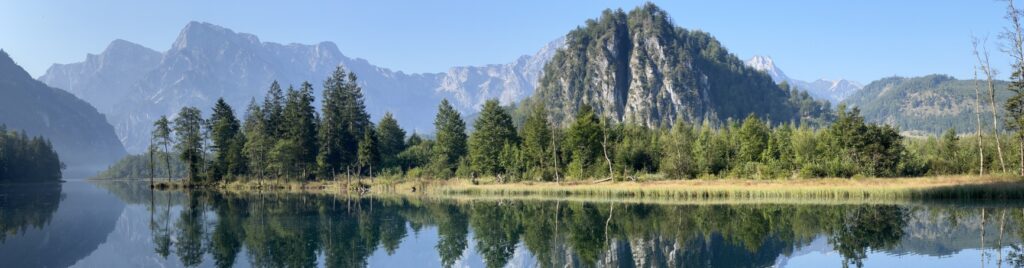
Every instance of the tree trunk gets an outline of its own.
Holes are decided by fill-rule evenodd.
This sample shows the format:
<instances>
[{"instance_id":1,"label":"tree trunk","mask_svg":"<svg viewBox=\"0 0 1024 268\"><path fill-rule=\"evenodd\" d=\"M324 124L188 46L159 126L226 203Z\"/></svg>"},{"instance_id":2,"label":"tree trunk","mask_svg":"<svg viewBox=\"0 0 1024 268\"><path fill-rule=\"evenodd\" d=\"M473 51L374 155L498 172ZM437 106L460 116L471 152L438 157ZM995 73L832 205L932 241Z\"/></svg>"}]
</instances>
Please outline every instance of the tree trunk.
<instances>
[{"instance_id":1,"label":"tree trunk","mask_svg":"<svg viewBox=\"0 0 1024 268\"><path fill-rule=\"evenodd\" d=\"M986 76L992 118L993 120L993 134L996 144L998 157L1003 174L1007 172L1000 139L1000 130L998 122L998 116L996 106L995 91L993 81L994 72L991 68L987 47L983 46L980 53L978 47L980 41L976 38L972 38L973 53L976 57L982 71Z\"/></svg>"},{"instance_id":2,"label":"tree trunk","mask_svg":"<svg viewBox=\"0 0 1024 268\"><path fill-rule=\"evenodd\" d=\"M611 179L614 177L612 162L610 159L608 151L608 135L607 131L604 131L604 135L602 144L603 154L608 166L608 178Z\"/></svg>"},{"instance_id":3,"label":"tree trunk","mask_svg":"<svg viewBox=\"0 0 1024 268\"><path fill-rule=\"evenodd\" d=\"M980 86L977 77L977 69L975 69L974 74L974 79L976 95L975 112L976 116L977 130L976 128L978 142L979 162L979 174L980 176L984 175L985 169L984 165L985 159L984 159L983 136L983 128L981 118L981 107Z\"/></svg>"},{"instance_id":4,"label":"tree trunk","mask_svg":"<svg viewBox=\"0 0 1024 268\"><path fill-rule=\"evenodd\" d=\"M560 171L558 158L558 152L556 140L556 131L554 125L551 129L552 156L553 156L554 169L556 182L561 182L560 174L559 171Z\"/></svg>"}]
</instances>

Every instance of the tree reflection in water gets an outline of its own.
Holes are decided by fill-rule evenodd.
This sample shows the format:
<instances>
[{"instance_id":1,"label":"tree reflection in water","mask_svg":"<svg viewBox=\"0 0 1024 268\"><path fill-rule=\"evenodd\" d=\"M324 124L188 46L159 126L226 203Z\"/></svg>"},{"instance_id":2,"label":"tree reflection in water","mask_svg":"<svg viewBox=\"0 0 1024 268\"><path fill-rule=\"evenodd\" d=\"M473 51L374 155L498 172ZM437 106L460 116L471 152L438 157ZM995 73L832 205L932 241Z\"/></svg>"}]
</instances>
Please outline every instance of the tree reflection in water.
<instances>
[{"instance_id":1,"label":"tree reflection in water","mask_svg":"<svg viewBox=\"0 0 1024 268\"><path fill-rule=\"evenodd\" d=\"M321 195L275 194L232 195L195 191L178 198L157 195L153 229L156 252L163 256L174 254L187 266L199 265L208 253L217 267L230 267L243 260L257 267L364 267L377 249L388 255L394 254L410 234L425 228L435 228L437 235L433 247L443 267L455 266L468 254L477 254L488 267L505 267L521 249L538 267L693 267L771 267L780 256L789 256L819 238L824 238L834 251L843 257L843 266L862 266L870 251L919 251L928 255L927 249L914 248L915 241L925 239L933 243L958 243L962 240L978 241L977 234L957 238L929 237L930 228L976 228L980 217L981 209L972 206L876 205L666 205L548 201L457 201L432 199L382 198L347 199ZM991 208L1008 213L1004 220L989 220L985 225L1004 226L1008 233L998 243L1018 249L1023 211L1019 209ZM171 221L169 200L179 200L180 214ZM1008 266L1021 258L1018 250L1006 255ZM987 247L998 246L992 240Z\"/></svg>"}]
</instances>

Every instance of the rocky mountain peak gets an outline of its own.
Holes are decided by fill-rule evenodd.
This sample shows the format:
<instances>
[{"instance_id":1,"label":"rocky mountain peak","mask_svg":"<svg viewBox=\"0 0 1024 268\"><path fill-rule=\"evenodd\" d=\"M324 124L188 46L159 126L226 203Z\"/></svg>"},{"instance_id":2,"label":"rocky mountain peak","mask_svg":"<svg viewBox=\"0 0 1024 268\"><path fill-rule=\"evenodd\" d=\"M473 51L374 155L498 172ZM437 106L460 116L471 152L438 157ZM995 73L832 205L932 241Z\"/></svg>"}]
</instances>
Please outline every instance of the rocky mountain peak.
<instances>
[{"instance_id":1,"label":"rocky mountain peak","mask_svg":"<svg viewBox=\"0 0 1024 268\"><path fill-rule=\"evenodd\" d=\"M182 50L195 47L201 48L222 46L227 44L244 45L242 44L255 45L260 44L260 41L255 35L243 33L237 33L229 29L206 22L191 21L181 31L172 46L172 50Z\"/></svg>"},{"instance_id":2,"label":"rocky mountain peak","mask_svg":"<svg viewBox=\"0 0 1024 268\"><path fill-rule=\"evenodd\" d=\"M759 71L769 74L776 83L780 83L784 81L788 81L789 79L782 70L777 67L774 61L771 57L767 56L756 55L747 61L746 65L751 67Z\"/></svg>"}]
</instances>

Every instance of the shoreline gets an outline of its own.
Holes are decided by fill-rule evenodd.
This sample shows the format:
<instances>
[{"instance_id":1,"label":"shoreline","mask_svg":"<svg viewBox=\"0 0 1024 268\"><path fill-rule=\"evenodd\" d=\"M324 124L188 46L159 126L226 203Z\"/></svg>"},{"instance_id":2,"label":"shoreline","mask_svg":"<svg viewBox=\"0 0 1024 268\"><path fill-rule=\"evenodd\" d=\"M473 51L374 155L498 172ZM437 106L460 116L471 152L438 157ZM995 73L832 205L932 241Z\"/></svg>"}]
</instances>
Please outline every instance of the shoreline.
<instances>
[{"instance_id":1,"label":"shoreline","mask_svg":"<svg viewBox=\"0 0 1024 268\"><path fill-rule=\"evenodd\" d=\"M330 194L335 195L389 195L464 198L577 199L604 200L670 201L691 201L695 202L722 201L736 202L797 201L899 201L932 200L1024 200L1024 178L1013 175L961 175L905 178L868 178L846 179L833 178L769 180L728 179L665 180L641 182L619 182L603 180L586 180L562 182L530 182L498 183L484 178L477 184L465 179L436 180L428 179L416 179L398 180L381 178L353 180L350 186L346 180L297 182L277 180L259 180L196 184L189 183L181 180L159 180L156 184L157 190L174 190L199 189L238 193L259 193L268 192ZM132 180L142 182L149 180Z\"/></svg>"}]
</instances>

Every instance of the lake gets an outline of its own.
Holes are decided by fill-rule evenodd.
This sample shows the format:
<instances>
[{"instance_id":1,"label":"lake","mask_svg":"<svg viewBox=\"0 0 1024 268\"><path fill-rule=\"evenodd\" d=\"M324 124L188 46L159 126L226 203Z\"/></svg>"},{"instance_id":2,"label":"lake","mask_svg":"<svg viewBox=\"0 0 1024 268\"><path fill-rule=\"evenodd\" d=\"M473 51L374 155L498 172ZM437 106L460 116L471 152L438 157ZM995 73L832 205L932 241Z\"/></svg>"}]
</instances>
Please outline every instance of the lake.
<instances>
[{"instance_id":1,"label":"lake","mask_svg":"<svg viewBox=\"0 0 1024 268\"><path fill-rule=\"evenodd\" d=\"M62 184L0 185L0 266L9 267L504 267L987 267L1023 266L1024 204L954 202L854 204L650 204L623 202L601 202L408 197L351 198L309 194L222 194L209 191L150 191L145 183L68 181Z\"/></svg>"}]
</instances>

